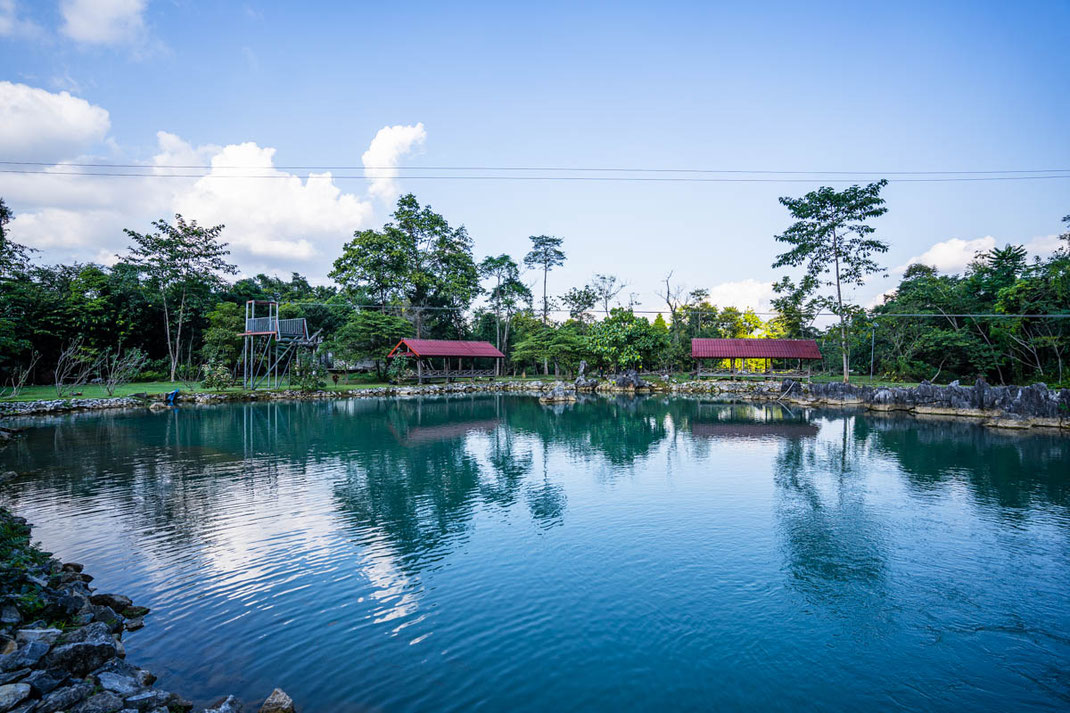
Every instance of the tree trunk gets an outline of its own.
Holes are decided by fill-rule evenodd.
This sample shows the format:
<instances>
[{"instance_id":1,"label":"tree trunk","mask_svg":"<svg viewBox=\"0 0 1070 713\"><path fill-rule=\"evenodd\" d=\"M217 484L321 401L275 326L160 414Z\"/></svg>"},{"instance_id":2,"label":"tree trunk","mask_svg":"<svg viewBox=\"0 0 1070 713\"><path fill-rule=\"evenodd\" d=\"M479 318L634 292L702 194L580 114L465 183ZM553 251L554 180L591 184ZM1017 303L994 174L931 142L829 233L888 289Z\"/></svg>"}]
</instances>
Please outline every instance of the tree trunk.
<instances>
[{"instance_id":1,"label":"tree trunk","mask_svg":"<svg viewBox=\"0 0 1070 713\"><path fill-rule=\"evenodd\" d=\"M840 279L839 260L839 252L838 237L834 229L833 234L833 241L835 265L835 274L837 302L840 320L840 330L841 352L843 372L843 383L849 383L849 372L847 348L846 323L843 307Z\"/></svg>"},{"instance_id":2,"label":"tree trunk","mask_svg":"<svg viewBox=\"0 0 1070 713\"><path fill-rule=\"evenodd\" d=\"M170 381L173 383L175 379L175 360L174 356L175 350L172 345L171 332L170 317L166 294L163 290L161 294L164 309L165 333L169 359L171 365L170 374Z\"/></svg>"},{"instance_id":3,"label":"tree trunk","mask_svg":"<svg viewBox=\"0 0 1070 713\"><path fill-rule=\"evenodd\" d=\"M548 265L544 265L544 324L548 323L548 300L547 287L548 269Z\"/></svg>"}]
</instances>

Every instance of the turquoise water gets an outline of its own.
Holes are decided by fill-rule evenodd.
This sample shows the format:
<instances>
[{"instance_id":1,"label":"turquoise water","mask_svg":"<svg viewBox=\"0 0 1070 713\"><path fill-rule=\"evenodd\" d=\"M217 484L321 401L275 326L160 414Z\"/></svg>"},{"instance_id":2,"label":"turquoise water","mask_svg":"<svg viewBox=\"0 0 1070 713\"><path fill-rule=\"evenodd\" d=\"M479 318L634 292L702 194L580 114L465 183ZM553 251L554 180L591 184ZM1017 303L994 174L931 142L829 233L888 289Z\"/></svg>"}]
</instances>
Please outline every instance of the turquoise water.
<instances>
[{"instance_id":1,"label":"turquoise water","mask_svg":"<svg viewBox=\"0 0 1070 713\"><path fill-rule=\"evenodd\" d=\"M1005 434L968 423L675 399L597 399L551 408L519 395L248 404L147 413L84 414L37 420L26 438L0 455L0 469L21 472L0 491L6 503L36 524L36 536L62 559L84 562L101 589L124 593L153 608L144 629L126 635L129 658L159 674L160 684L206 703L229 691L252 703L280 685L310 712L391 711L917 710L1050 710L1070 707L1070 437Z\"/></svg>"}]
</instances>

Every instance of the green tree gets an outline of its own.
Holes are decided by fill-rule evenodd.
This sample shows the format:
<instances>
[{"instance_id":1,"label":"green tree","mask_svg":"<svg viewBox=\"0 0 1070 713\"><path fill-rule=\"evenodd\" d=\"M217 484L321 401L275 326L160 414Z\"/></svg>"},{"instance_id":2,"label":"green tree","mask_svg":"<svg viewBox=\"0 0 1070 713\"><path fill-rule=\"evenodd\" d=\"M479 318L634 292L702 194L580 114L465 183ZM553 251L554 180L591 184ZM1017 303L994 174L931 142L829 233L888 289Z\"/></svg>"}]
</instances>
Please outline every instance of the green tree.
<instances>
[{"instance_id":1,"label":"green tree","mask_svg":"<svg viewBox=\"0 0 1070 713\"><path fill-rule=\"evenodd\" d=\"M480 291L480 274L472 256L472 241L464 227L454 228L429 206L421 206L411 193L399 198L392 220L379 231L360 231L344 246L342 255L335 263L331 276L349 293L367 292L383 303L396 300L406 302L412 313L417 336L424 336L428 322L432 331L455 334L463 331L463 314Z\"/></svg>"},{"instance_id":2,"label":"green tree","mask_svg":"<svg viewBox=\"0 0 1070 713\"><path fill-rule=\"evenodd\" d=\"M598 302L602 305L604 313L607 317L610 313L610 303L627 287L626 283L619 280L615 275L595 274L591 286L597 297Z\"/></svg>"},{"instance_id":3,"label":"green tree","mask_svg":"<svg viewBox=\"0 0 1070 713\"><path fill-rule=\"evenodd\" d=\"M784 233L776 236L776 240L791 245L791 249L779 255L773 264L774 268L803 266L805 275L825 286L834 288L834 297L823 298L823 303L839 317L840 344L842 353L843 381L849 382L847 339L847 318L852 308L843 299L843 285L863 285L866 277L882 269L873 258L874 254L887 252L887 243L870 237L875 230L867 222L886 213L885 201L880 197L880 190L888 184L882 180L863 187L855 185L841 191L823 187L800 198L783 197L779 199L796 220Z\"/></svg>"},{"instance_id":4,"label":"green tree","mask_svg":"<svg viewBox=\"0 0 1070 713\"><path fill-rule=\"evenodd\" d=\"M489 292L489 301L494 311L495 321L495 345L500 351L504 348L501 339L502 317L503 306L508 299L516 284L520 284L519 268L516 262L508 255L503 253L497 256L487 256L479 265L480 277L492 279L495 283Z\"/></svg>"},{"instance_id":5,"label":"green tree","mask_svg":"<svg viewBox=\"0 0 1070 713\"><path fill-rule=\"evenodd\" d=\"M336 354L349 363L371 358L375 364L377 378L381 380L383 375L383 364L392 348L402 339L412 336L413 326L405 319L379 311L371 310L361 310L353 315L338 331L334 337L333 347Z\"/></svg>"},{"instance_id":6,"label":"green tree","mask_svg":"<svg viewBox=\"0 0 1070 713\"><path fill-rule=\"evenodd\" d=\"M171 382L175 380L176 371L182 354L183 331L195 302L204 300L212 288L222 286L221 275L237 273L237 267L224 259L229 253L220 237L224 226L202 227L194 221L187 222L180 214L176 214L174 226L162 219L152 222L156 232L143 234L127 229L123 231L133 240L128 260L142 270L162 305Z\"/></svg>"},{"instance_id":7,"label":"green tree","mask_svg":"<svg viewBox=\"0 0 1070 713\"><path fill-rule=\"evenodd\" d=\"M242 348L242 338L240 333L244 331L243 316L240 305L230 302L219 302L207 315L208 326L204 333L202 350L202 356L205 362L215 362L223 364L229 369L235 365Z\"/></svg>"},{"instance_id":8,"label":"green tree","mask_svg":"<svg viewBox=\"0 0 1070 713\"><path fill-rule=\"evenodd\" d=\"M593 287L585 286L581 288L573 287L560 298L568 310L571 319L586 323L591 320L590 312L598 302L598 295Z\"/></svg>"},{"instance_id":9,"label":"green tree","mask_svg":"<svg viewBox=\"0 0 1070 713\"><path fill-rule=\"evenodd\" d=\"M643 317L637 317L630 309L614 308L608 317L593 325L586 338L587 350L594 358L599 368L633 368L638 369L655 367L668 346L668 332L653 325Z\"/></svg>"},{"instance_id":10,"label":"green tree","mask_svg":"<svg viewBox=\"0 0 1070 713\"><path fill-rule=\"evenodd\" d=\"M545 235L529 236L532 243L532 250L524 257L524 264L530 269L540 269L543 273L543 322L548 323L549 307L549 300L547 288L548 273L555 267L563 265L566 258L565 253L559 249L564 241L560 238Z\"/></svg>"},{"instance_id":11,"label":"green tree","mask_svg":"<svg viewBox=\"0 0 1070 713\"><path fill-rule=\"evenodd\" d=\"M0 279L12 277L26 269L28 265L28 256L30 249L11 240L9 234L8 225L14 216L13 212L0 197Z\"/></svg>"},{"instance_id":12,"label":"green tree","mask_svg":"<svg viewBox=\"0 0 1070 713\"><path fill-rule=\"evenodd\" d=\"M402 296L405 282L412 269L411 259L413 250L407 235L401 231L385 229L384 231L369 230L355 231L353 240L344 246L342 255L336 259L329 276L351 294L365 291L378 301L379 305L385 305L395 298Z\"/></svg>"}]
</instances>

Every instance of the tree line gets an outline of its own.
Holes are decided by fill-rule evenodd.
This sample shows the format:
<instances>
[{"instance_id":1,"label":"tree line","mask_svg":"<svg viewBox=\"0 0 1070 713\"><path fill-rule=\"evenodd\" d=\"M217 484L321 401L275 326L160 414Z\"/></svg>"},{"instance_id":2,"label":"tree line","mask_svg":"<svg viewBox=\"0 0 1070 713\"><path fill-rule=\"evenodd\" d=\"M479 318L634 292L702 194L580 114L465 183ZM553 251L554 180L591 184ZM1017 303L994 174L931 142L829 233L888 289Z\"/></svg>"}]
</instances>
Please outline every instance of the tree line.
<instances>
[{"instance_id":1,"label":"tree line","mask_svg":"<svg viewBox=\"0 0 1070 713\"><path fill-rule=\"evenodd\" d=\"M1009 245L978 254L963 274L941 274L931 266L912 264L882 304L868 310L849 302L845 292L884 270L878 261L889 245L875 236L874 221L887 211L879 182L838 191L826 186L800 197L779 199L795 222L773 240L785 246L771 266L786 273L775 283L774 316L765 320L752 311L714 305L705 289L689 290L668 274L656 284L662 308L653 320L635 311L637 295L614 274L598 274L558 295L548 292L549 274L567 266L566 244L559 236L535 235L525 256L474 256L472 237L410 194L400 197L389 221L378 229L356 231L333 264L331 285L313 285L297 272L285 279L262 274L235 280L223 226L203 226L180 215L153 222L146 233L126 229L129 246L114 264L43 264L8 231L12 213L0 199L0 380L9 389L25 383L61 383L94 377L104 383L122 379L206 381L227 386L239 369L245 300L278 300L281 318L303 317L325 337L323 352L341 363L372 362L379 378L385 376L387 351L404 337L487 340L506 354L505 373L574 375L581 360L606 373L627 369L670 372L691 371L690 340L696 337L779 337L820 339L827 371L874 374L890 380L942 380L984 378L993 382L1064 381L1070 346L1070 321L1051 317L1070 314L1070 215L1060 245L1049 257L1029 260L1023 246Z\"/></svg>"}]
</instances>

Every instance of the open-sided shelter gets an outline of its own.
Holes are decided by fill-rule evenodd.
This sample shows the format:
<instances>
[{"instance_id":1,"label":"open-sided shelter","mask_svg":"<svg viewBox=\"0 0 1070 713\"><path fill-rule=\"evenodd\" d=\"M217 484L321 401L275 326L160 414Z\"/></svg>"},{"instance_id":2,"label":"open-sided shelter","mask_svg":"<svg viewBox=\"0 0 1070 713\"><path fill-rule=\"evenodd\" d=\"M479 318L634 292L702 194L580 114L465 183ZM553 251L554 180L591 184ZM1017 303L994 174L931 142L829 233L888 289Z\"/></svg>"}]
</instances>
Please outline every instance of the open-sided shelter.
<instances>
[{"instance_id":1,"label":"open-sided shelter","mask_svg":"<svg viewBox=\"0 0 1070 713\"><path fill-rule=\"evenodd\" d=\"M808 339L729 339L697 338L692 340L692 358L698 362L697 376L727 376L734 377L738 375L783 376L810 376L811 363L822 358L816 341ZM764 369L758 371L746 369L748 360L762 360ZM773 360L797 368L772 370ZM730 365L727 372L721 366L726 359ZM737 359L740 363L740 371L736 369ZM803 363L807 366L803 372Z\"/></svg>"},{"instance_id":2,"label":"open-sided shelter","mask_svg":"<svg viewBox=\"0 0 1070 713\"><path fill-rule=\"evenodd\" d=\"M503 353L486 341L435 340L430 339L402 339L387 356L389 360L403 355L415 361L418 382L422 384L424 379L441 378L448 380L459 378L491 377L495 375L495 369L480 366L505 358Z\"/></svg>"}]
</instances>

